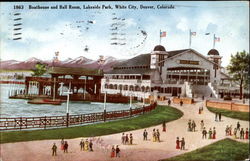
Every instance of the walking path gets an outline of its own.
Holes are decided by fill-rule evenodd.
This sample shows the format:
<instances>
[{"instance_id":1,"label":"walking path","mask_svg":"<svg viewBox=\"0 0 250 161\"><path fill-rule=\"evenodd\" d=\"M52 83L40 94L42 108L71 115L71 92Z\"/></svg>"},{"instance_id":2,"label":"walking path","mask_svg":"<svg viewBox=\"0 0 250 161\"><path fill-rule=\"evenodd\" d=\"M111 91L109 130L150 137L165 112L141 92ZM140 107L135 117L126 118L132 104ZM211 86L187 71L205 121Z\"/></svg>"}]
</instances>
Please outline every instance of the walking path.
<instances>
[{"instance_id":1,"label":"walking path","mask_svg":"<svg viewBox=\"0 0 250 161\"><path fill-rule=\"evenodd\" d=\"M108 161L112 160L127 161L155 161L171 157L185 153L210 144L219 140L226 138L234 138L231 136L225 136L225 129L227 125L232 125L235 129L238 120L222 116L222 122L215 122L215 114L210 112L205 107L202 114L198 114L198 108L204 104L202 101L189 106L185 104L181 107L175 103L171 105L181 110L185 114L179 119L166 124L166 132L162 132L162 125L155 126L147 128L149 141L143 141L143 136L142 136L144 129L125 132L125 134L132 133L134 138L133 145L121 145L121 139L122 133L115 134L92 138L94 144L93 148L95 152L90 152L80 151L79 143L82 138L69 139L65 140L69 143L69 152L65 155L60 148L60 140L49 140L35 141L12 143L8 143L0 145L0 149L2 161ZM202 139L202 136L200 128L200 120L204 120L206 131L210 128L216 127L216 139ZM111 145L119 145L121 152L121 158L110 158ZM185 138L185 150L179 150L175 149L176 143L176 137ZM160 130L161 136L161 142L152 142L152 132L154 128ZM194 120L196 124L196 132L188 132L187 129L189 119ZM52 151L51 149L54 142L58 148L56 157L51 157ZM249 121L239 121L244 130L249 127ZM237 139L239 141L247 143L249 141ZM165 102L159 102L160 105L168 104Z\"/></svg>"}]
</instances>

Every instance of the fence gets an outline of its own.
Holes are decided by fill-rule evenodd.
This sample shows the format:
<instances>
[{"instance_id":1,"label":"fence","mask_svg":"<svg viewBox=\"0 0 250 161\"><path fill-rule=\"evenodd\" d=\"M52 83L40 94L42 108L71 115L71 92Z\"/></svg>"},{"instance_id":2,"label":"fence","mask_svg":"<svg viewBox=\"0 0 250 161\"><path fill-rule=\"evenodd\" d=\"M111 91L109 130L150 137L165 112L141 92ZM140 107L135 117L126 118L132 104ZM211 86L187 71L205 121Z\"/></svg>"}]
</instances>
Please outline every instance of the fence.
<instances>
[{"instance_id":1,"label":"fence","mask_svg":"<svg viewBox=\"0 0 250 161\"><path fill-rule=\"evenodd\" d=\"M206 101L206 106L209 107L224 109L233 111L248 112L249 112L249 105L239 104L231 102L220 102Z\"/></svg>"},{"instance_id":2,"label":"fence","mask_svg":"<svg viewBox=\"0 0 250 161\"><path fill-rule=\"evenodd\" d=\"M146 106L139 108L126 110L114 111L104 112L94 113L75 115L55 116L33 117L27 117L5 118L0 118L0 129L1 131L12 130L33 129L45 129L50 128L67 127L71 125L82 125L90 123L94 123L97 122L114 120L123 118L127 118L149 112L156 108L156 103L155 103L148 106Z\"/></svg>"}]
</instances>

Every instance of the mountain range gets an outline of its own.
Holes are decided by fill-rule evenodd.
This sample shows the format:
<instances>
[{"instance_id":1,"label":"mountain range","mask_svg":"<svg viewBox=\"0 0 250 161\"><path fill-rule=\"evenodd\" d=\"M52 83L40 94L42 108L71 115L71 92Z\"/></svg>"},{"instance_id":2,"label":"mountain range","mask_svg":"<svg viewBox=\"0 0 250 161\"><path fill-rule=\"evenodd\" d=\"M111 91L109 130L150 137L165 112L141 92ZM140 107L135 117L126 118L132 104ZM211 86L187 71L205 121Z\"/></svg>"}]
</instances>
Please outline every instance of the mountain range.
<instances>
[{"instance_id":1,"label":"mountain range","mask_svg":"<svg viewBox=\"0 0 250 161\"><path fill-rule=\"evenodd\" d=\"M105 60L103 64L101 66L98 62L98 60L93 60L86 58L82 56L80 56L76 58L75 59L69 58L65 60L56 62L54 62L54 66L69 67L80 67L87 68L98 69L99 68L105 70L103 71L108 71L112 69L112 66L124 60L119 60L111 56L105 58ZM39 62L45 64L49 65L47 66L51 66L53 65L53 61L51 60L43 60L33 57L24 61L10 60L0 61L0 68L2 69L17 70L17 69L21 70L25 70L34 69L35 65Z\"/></svg>"}]
</instances>

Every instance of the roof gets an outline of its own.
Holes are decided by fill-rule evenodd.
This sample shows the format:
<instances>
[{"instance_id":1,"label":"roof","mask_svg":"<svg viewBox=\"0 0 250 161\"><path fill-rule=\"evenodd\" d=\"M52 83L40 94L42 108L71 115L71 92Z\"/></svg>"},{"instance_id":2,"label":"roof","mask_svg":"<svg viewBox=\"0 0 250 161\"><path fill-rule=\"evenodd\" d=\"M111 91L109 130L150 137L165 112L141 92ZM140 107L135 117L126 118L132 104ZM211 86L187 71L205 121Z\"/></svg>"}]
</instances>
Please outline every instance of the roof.
<instances>
[{"instance_id":1,"label":"roof","mask_svg":"<svg viewBox=\"0 0 250 161\"><path fill-rule=\"evenodd\" d=\"M168 57L171 57L186 51L191 49L181 49L183 50L179 50L167 51L168 55Z\"/></svg>"},{"instance_id":2,"label":"roof","mask_svg":"<svg viewBox=\"0 0 250 161\"><path fill-rule=\"evenodd\" d=\"M215 49L211 49L208 53L208 55L219 55L219 52Z\"/></svg>"},{"instance_id":3,"label":"roof","mask_svg":"<svg viewBox=\"0 0 250 161\"><path fill-rule=\"evenodd\" d=\"M149 66L150 64L150 58L151 60L150 54L143 54L139 55L131 59L126 60L113 66L113 68L118 67L124 67L139 66Z\"/></svg>"},{"instance_id":4,"label":"roof","mask_svg":"<svg viewBox=\"0 0 250 161\"><path fill-rule=\"evenodd\" d=\"M94 76L101 76L103 75L103 71L102 70L94 69L84 68L80 68L64 67L52 67L50 68L49 68L47 72L50 74L67 75L77 75L81 76L85 75Z\"/></svg>"},{"instance_id":5,"label":"roof","mask_svg":"<svg viewBox=\"0 0 250 161\"><path fill-rule=\"evenodd\" d=\"M146 69L139 68L137 69L117 69L110 71L104 74L139 74L150 75L151 73L152 72L156 70L154 69L148 69L150 68Z\"/></svg>"},{"instance_id":6,"label":"roof","mask_svg":"<svg viewBox=\"0 0 250 161\"><path fill-rule=\"evenodd\" d=\"M153 51L166 51L164 46L160 45L156 45L158 46L155 46Z\"/></svg>"}]
</instances>

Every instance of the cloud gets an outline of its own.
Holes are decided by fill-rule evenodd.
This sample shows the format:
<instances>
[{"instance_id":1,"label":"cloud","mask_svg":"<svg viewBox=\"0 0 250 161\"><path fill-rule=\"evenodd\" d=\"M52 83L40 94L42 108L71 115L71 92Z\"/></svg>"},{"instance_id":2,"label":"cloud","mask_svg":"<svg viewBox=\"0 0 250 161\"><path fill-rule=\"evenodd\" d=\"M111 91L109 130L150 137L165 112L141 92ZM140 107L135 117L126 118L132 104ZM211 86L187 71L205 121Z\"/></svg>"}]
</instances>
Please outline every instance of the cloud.
<instances>
[{"instance_id":1,"label":"cloud","mask_svg":"<svg viewBox=\"0 0 250 161\"><path fill-rule=\"evenodd\" d=\"M181 18L180 22L178 23L176 27L182 31L187 31L189 29L188 20L185 18Z\"/></svg>"}]
</instances>

